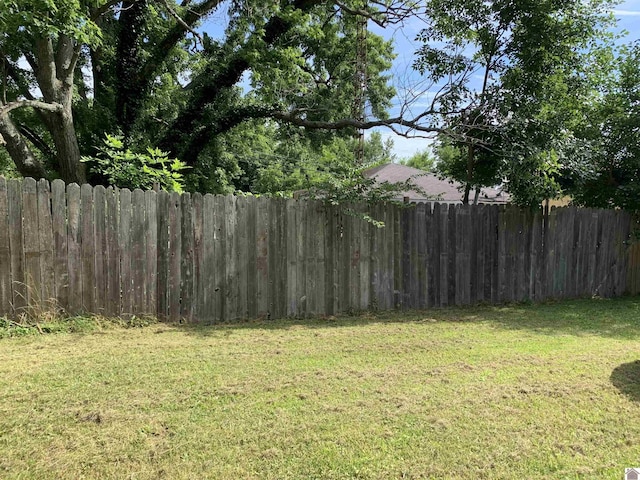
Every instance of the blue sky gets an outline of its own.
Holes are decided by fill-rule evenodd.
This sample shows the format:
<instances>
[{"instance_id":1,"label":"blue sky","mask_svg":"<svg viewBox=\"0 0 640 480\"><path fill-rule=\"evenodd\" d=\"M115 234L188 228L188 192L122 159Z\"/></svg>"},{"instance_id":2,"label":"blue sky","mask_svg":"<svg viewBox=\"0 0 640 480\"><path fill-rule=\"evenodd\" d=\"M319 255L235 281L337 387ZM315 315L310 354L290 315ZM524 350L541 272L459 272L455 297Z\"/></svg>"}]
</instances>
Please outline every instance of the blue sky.
<instances>
[{"instance_id":1,"label":"blue sky","mask_svg":"<svg viewBox=\"0 0 640 480\"><path fill-rule=\"evenodd\" d=\"M388 29L384 30L370 26L372 31L394 41L395 49L397 55L392 68L394 86L401 93L418 80L418 76L410 69L414 58L414 53L420 45L414 41L416 35L422 27L419 20L414 19L400 28ZM640 0L628 0L621 3L615 8L614 13L618 21L618 27L620 31L625 30L627 34L620 43L627 43L634 40L640 39ZM408 157L417 152L428 148L431 142L428 138L407 138L396 135L387 129L378 129L384 138L391 138L394 143L394 152L399 159ZM403 99L399 96L394 99L395 106L390 113L395 116L398 112ZM427 102L429 93L427 92L423 102ZM421 104L419 99L415 106Z\"/></svg>"}]
</instances>

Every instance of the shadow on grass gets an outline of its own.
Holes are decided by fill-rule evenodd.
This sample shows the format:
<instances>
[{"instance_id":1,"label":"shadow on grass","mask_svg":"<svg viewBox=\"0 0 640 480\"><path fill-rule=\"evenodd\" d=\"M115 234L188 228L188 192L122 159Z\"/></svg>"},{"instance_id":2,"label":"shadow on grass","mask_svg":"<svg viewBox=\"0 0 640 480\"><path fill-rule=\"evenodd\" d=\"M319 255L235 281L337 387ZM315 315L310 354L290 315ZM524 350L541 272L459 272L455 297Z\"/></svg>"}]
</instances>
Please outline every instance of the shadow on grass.
<instances>
[{"instance_id":1,"label":"shadow on grass","mask_svg":"<svg viewBox=\"0 0 640 480\"><path fill-rule=\"evenodd\" d=\"M640 401L640 359L633 362L623 364L615 368L612 372L610 379L612 383L619 391L627 396L632 400L637 402Z\"/></svg>"},{"instance_id":2,"label":"shadow on grass","mask_svg":"<svg viewBox=\"0 0 640 480\"><path fill-rule=\"evenodd\" d=\"M598 335L609 337L627 339L640 338L640 297L625 297L614 299L585 299L529 304L490 306L454 307L416 311L367 312L356 315L344 315L333 317L318 317L302 319L252 320L241 322L209 324L181 324L176 327L190 334L205 336L237 329L262 329L266 330L302 328L315 329L353 327L378 323L456 322L488 324L500 329L519 330L529 330L539 334Z\"/></svg>"}]
</instances>

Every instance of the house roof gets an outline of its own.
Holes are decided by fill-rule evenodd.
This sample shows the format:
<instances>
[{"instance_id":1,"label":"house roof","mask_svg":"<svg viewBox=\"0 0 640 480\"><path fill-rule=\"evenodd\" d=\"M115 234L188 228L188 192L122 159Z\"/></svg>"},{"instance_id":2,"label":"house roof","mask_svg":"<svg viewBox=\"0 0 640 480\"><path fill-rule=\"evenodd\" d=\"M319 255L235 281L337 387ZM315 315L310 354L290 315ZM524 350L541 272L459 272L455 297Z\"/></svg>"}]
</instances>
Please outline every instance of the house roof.
<instances>
[{"instance_id":1,"label":"house roof","mask_svg":"<svg viewBox=\"0 0 640 480\"><path fill-rule=\"evenodd\" d=\"M386 182L393 183L410 181L424 191L428 196L412 190L399 192L397 198L402 199L408 197L411 202L428 201L438 201L448 203L460 203L464 196L463 187L459 182L443 180L435 175L412 167L393 163L389 163L363 171L366 178L373 178L380 183ZM496 188L482 188L480 194L479 203L503 204L509 202L509 195Z\"/></svg>"}]
</instances>

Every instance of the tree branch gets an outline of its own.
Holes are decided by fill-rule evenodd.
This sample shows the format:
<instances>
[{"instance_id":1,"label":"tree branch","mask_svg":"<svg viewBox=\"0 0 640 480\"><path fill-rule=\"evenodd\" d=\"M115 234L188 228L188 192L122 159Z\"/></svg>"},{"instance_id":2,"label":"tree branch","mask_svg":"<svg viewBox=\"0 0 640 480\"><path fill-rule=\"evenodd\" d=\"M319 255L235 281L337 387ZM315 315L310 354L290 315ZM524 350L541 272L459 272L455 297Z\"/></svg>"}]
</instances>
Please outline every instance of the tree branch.
<instances>
[{"instance_id":1,"label":"tree branch","mask_svg":"<svg viewBox=\"0 0 640 480\"><path fill-rule=\"evenodd\" d=\"M28 144L24 139L9 116L5 114L0 114L0 135L3 141L3 145L7 150L18 170L24 176L30 176L37 179L45 177L46 172L41 162L35 157Z\"/></svg>"},{"instance_id":2,"label":"tree branch","mask_svg":"<svg viewBox=\"0 0 640 480\"><path fill-rule=\"evenodd\" d=\"M387 5L380 2L367 2L382 7L382 10L367 10L349 7L340 1L334 1L335 5L339 7L344 12L353 15L361 16L372 21L382 28L384 28L389 25L395 25L401 23L410 16L416 16L416 11L414 6L403 5L402 2Z\"/></svg>"},{"instance_id":3,"label":"tree branch","mask_svg":"<svg viewBox=\"0 0 640 480\"><path fill-rule=\"evenodd\" d=\"M63 111L63 105L56 103L48 103L40 101L34 100L21 100L12 102L0 107L0 116L4 115L13 110L18 108L27 107L31 107L39 110L48 112L53 113L58 113Z\"/></svg>"},{"instance_id":4,"label":"tree branch","mask_svg":"<svg viewBox=\"0 0 640 480\"><path fill-rule=\"evenodd\" d=\"M24 125L20 125L18 128L19 132L35 146L39 150L47 157L51 159L55 159L55 154L54 150L50 147L48 143L39 136L35 131L28 127Z\"/></svg>"},{"instance_id":5,"label":"tree branch","mask_svg":"<svg viewBox=\"0 0 640 480\"><path fill-rule=\"evenodd\" d=\"M180 18L182 21L169 31L154 50L151 56L141 69L141 78L140 82L142 88L150 82L158 68L162 63L175 45L184 36L186 31L192 30L194 26L202 17L215 9L224 0L207 0L199 4L190 7L186 14Z\"/></svg>"},{"instance_id":6,"label":"tree branch","mask_svg":"<svg viewBox=\"0 0 640 480\"><path fill-rule=\"evenodd\" d=\"M199 134L193 134L198 128L198 124L202 119L207 108L216 101L224 90L232 87L238 83L245 71L252 66L246 58L244 47L235 52L224 66L218 65L209 65L199 77L202 83L195 91L188 106L178 117L160 141L159 147L180 158L196 158L207 143L206 139ZM261 35L260 41L267 45L273 45L293 27L292 21L275 14L265 25L263 31L254 33L255 36ZM303 11L307 11L319 4L324 0L293 0L289 6ZM253 37L246 43L250 43L258 38ZM208 128L202 128L201 132L208 131Z\"/></svg>"},{"instance_id":7,"label":"tree branch","mask_svg":"<svg viewBox=\"0 0 640 480\"><path fill-rule=\"evenodd\" d=\"M112 7L116 5L122 1L120 0L109 0L104 4L91 10L90 15L90 20L95 22L97 20L108 11Z\"/></svg>"},{"instance_id":8,"label":"tree branch","mask_svg":"<svg viewBox=\"0 0 640 480\"><path fill-rule=\"evenodd\" d=\"M81 53L82 44L76 41L68 35L61 34L58 39L55 55L56 75L57 79L67 86L71 86L73 83L74 74L77 63Z\"/></svg>"},{"instance_id":9,"label":"tree branch","mask_svg":"<svg viewBox=\"0 0 640 480\"><path fill-rule=\"evenodd\" d=\"M387 127L393 129L396 133L407 136L401 132L398 127L405 129L432 134L445 133L444 128L433 126L420 124L419 121L423 114L413 119L406 119L402 117L364 121L348 118L332 121L308 120L299 116L292 112L272 112L269 117L306 128L311 129L337 130L347 128L362 129L366 130L377 127Z\"/></svg>"},{"instance_id":10,"label":"tree branch","mask_svg":"<svg viewBox=\"0 0 640 480\"><path fill-rule=\"evenodd\" d=\"M52 38L38 38L34 41L36 46L35 53L37 62L38 70L34 70L41 90L46 100L54 98L57 88L58 80L56 74L56 65L52 42Z\"/></svg>"},{"instance_id":11,"label":"tree branch","mask_svg":"<svg viewBox=\"0 0 640 480\"><path fill-rule=\"evenodd\" d=\"M10 62L6 62L6 70L9 77L11 77L20 90L20 94L29 100L36 100L29 90L29 84L25 80L20 73L21 69L20 69Z\"/></svg>"},{"instance_id":12,"label":"tree branch","mask_svg":"<svg viewBox=\"0 0 640 480\"><path fill-rule=\"evenodd\" d=\"M185 31L189 31L193 36L199 40L201 45L203 44L203 40L200 34L193 29L190 25L186 23L170 5L167 0L161 0L166 9L168 10L171 15Z\"/></svg>"}]
</instances>

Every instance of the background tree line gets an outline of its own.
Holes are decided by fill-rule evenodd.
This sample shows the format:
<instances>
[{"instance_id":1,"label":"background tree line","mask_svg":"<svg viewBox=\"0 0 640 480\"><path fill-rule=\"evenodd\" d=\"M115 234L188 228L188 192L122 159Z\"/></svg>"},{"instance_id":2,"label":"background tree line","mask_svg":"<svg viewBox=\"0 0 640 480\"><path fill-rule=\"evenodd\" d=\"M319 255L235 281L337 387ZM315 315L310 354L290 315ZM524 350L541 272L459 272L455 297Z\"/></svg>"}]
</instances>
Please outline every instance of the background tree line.
<instances>
[{"instance_id":1,"label":"background tree line","mask_svg":"<svg viewBox=\"0 0 640 480\"><path fill-rule=\"evenodd\" d=\"M355 161L356 130L385 127L407 135L433 136L435 162L424 152L409 161L420 168L436 168L440 175L463 183L465 201L473 201L473 194L479 187L502 184L518 204L533 205L555 195L570 194L579 205L637 207L640 139L640 46L614 47L612 1L436 0L405 1L239 0L0 0L0 101L1 169L9 174L136 187L159 181L165 188L220 193L237 191L288 194L300 189L351 186L363 167L394 160L390 143L375 130L365 141L364 165ZM396 92L389 70L395 54L392 43L370 32L366 36L365 119L354 113L357 28L361 18L385 28L418 17L423 23L413 67L421 77L419 89L432 100L423 108L409 98L392 118L388 113Z\"/></svg>"}]
</instances>

